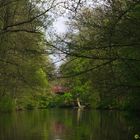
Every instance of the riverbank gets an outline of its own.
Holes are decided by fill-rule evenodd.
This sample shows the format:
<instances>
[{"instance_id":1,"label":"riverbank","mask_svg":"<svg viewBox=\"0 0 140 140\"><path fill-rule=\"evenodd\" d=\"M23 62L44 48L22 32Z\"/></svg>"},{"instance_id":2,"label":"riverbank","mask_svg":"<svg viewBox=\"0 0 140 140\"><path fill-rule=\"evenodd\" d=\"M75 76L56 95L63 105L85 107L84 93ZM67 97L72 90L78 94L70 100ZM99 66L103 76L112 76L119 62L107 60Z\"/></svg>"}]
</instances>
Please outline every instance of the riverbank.
<instances>
[{"instance_id":1,"label":"riverbank","mask_svg":"<svg viewBox=\"0 0 140 140\"><path fill-rule=\"evenodd\" d=\"M30 110L42 109L57 108L72 108L89 109L106 110L112 110L129 111L140 111L140 109L138 105L136 109L136 106L130 102L129 104L124 103L122 104L111 104L110 102L106 103L103 104L103 102L99 102L96 106L92 106L90 103L81 101L80 103L80 107L79 105L77 101L78 100L73 100L72 98L68 99L70 98L63 96L53 96L44 95L46 96L40 95L42 96L25 96L21 98L18 98L14 99L10 97L6 96L0 99L0 112L11 112L15 111Z\"/></svg>"}]
</instances>

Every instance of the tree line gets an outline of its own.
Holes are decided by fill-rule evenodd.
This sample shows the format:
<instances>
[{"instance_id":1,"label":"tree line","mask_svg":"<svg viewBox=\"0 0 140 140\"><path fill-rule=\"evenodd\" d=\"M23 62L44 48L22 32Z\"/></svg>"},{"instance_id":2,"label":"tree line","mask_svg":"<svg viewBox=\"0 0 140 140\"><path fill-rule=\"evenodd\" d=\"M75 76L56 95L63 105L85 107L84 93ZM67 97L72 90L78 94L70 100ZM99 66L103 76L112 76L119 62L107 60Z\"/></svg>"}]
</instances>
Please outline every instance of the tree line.
<instances>
[{"instance_id":1,"label":"tree line","mask_svg":"<svg viewBox=\"0 0 140 140\"><path fill-rule=\"evenodd\" d=\"M83 103L96 108L100 108L111 109L115 108L120 109L139 109L140 97L139 95L140 91L140 52L139 44L140 46L140 30L139 26L140 22L140 5L139 1L119 0L107 0L97 6L85 7L84 5L81 9L77 14L69 23L70 27L70 32L67 33L64 38L59 38L60 44L59 50L66 55L66 62L63 63L60 69L61 74L60 78L66 79L66 85L71 87L73 98L79 97Z\"/></svg>"},{"instance_id":2,"label":"tree line","mask_svg":"<svg viewBox=\"0 0 140 140\"><path fill-rule=\"evenodd\" d=\"M49 104L57 104L57 102L63 102L69 104L73 104L73 101L77 98L84 104L89 107L110 109L114 108L121 109L139 109L140 73L140 57L139 55L140 51L139 47L140 43L140 30L139 26L140 22L140 4L138 0L133 1L127 0L110 0L96 1L76 0L71 1L63 0L62 1L56 0L41 1L37 0L0 0L0 82L0 110L12 109L15 103L18 109L25 107L30 109L36 106L43 108L49 106ZM67 23L69 26L67 32L61 36L54 32L52 24L56 17L64 15L69 19ZM51 94L51 88L57 81L71 90L62 97L56 97ZM65 62L63 62L56 74L55 65L51 60L50 55L60 55Z\"/></svg>"}]
</instances>

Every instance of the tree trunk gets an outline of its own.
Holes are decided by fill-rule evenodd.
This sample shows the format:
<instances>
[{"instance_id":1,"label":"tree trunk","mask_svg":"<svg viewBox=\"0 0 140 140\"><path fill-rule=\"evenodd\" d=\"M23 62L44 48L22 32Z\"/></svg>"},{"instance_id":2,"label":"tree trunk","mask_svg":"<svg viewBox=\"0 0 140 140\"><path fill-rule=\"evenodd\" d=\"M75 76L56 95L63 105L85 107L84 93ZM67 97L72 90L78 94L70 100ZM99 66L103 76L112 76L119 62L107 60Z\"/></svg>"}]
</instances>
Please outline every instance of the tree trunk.
<instances>
[{"instance_id":1,"label":"tree trunk","mask_svg":"<svg viewBox=\"0 0 140 140\"><path fill-rule=\"evenodd\" d=\"M83 108L82 107L80 103L80 99L78 98L77 98L77 103L79 108Z\"/></svg>"}]
</instances>

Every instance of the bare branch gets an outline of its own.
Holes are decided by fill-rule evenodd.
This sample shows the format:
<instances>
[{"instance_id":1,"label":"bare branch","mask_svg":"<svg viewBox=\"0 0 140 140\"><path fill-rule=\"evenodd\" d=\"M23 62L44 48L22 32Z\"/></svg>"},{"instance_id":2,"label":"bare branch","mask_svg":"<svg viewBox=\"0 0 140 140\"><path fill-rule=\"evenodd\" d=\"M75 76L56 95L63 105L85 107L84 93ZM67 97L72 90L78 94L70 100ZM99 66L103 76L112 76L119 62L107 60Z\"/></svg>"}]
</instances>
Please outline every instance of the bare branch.
<instances>
[{"instance_id":1,"label":"bare branch","mask_svg":"<svg viewBox=\"0 0 140 140\"><path fill-rule=\"evenodd\" d=\"M116 60L111 60L109 61L108 61L99 65L97 65L89 69L87 69L83 71L81 71L77 73L65 76L60 77L62 76L56 78L69 78L78 76L89 72L95 70L93 69L97 69L108 64L112 63L112 62Z\"/></svg>"}]
</instances>

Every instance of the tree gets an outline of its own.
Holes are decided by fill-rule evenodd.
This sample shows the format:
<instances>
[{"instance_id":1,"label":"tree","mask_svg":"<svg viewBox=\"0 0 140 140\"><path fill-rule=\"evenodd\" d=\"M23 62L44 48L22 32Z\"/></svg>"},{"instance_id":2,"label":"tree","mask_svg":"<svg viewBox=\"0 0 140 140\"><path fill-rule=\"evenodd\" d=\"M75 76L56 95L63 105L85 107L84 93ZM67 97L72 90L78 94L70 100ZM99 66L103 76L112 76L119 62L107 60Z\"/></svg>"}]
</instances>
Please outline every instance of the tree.
<instances>
[{"instance_id":1,"label":"tree","mask_svg":"<svg viewBox=\"0 0 140 140\"><path fill-rule=\"evenodd\" d=\"M1 100L5 99L5 95L13 98L22 97L26 92L26 95L34 93L46 93L49 88L48 80L49 78L49 70L52 64L48 55L44 55L47 48L45 41L45 36L43 31L43 27L50 24L50 20L48 15L46 13L50 11L55 5L53 5L54 1L50 1L46 9L40 9L40 3L42 7L44 2L25 0L0 0L0 14L1 12L0 19L0 92ZM43 21L48 18L48 22Z\"/></svg>"},{"instance_id":2,"label":"tree","mask_svg":"<svg viewBox=\"0 0 140 140\"><path fill-rule=\"evenodd\" d=\"M86 82L92 83L88 87L93 90L91 94L91 90L88 91L91 95L95 90L95 92L99 94L100 100L100 106L109 108L113 107L120 108L120 107L125 108L134 109L138 108L139 104L139 90L140 86L139 79L139 67L140 63L139 52L139 36L140 32L139 27L139 16L140 8L139 2L135 1L130 2L128 1L121 1L108 1L102 5L97 7L91 8L84 8L75 18L71 24L71 28L74 29L72 33L67 35L69 37L65 39L61 39L62 42L66 44L65 49L59 47L59 50L66 54L68 58L66 63L63 64L63 78L67 78L74 77L78 76L82 84L76 84L78 78L72 78L71 82L74 88L78 86L82 87Z\"/></svg>"}]
</instances>

